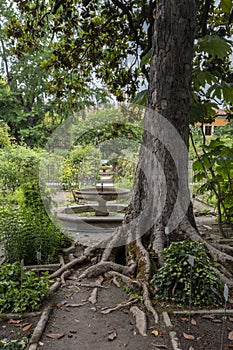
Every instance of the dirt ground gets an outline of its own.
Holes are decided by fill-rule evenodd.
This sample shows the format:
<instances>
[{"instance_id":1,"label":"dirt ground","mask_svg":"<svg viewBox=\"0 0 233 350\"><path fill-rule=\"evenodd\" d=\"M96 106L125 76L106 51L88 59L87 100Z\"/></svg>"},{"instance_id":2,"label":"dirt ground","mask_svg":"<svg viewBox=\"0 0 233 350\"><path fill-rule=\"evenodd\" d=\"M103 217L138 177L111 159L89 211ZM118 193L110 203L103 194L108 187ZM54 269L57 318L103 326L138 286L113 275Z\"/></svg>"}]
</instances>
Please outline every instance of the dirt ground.
<instances>
[{"instance_id":1,"label":"dirt ground","mask_svg":"<svg viewBox=\"0 0 233 350\"><path fill-rule=\"evenodd\" d=\"M129 309L129 307L114 311L108 314L101 313L104 308L113 307L129 299L130 296L126 294L123 290L108 282L102 284L107 288L98 288L97 304L93 305L88 301L93 289L85 287L77 286L75 280L70 280L68 285L57 293L55 300L55 306L41 341L40 350L61 350L65 349L74 350L91 350L89 349L104 350L127 349L129 350L156 349L156 344L163 345L170 349L170 341L163 324L155 325L150 317L148 321L149 330L146 337L140 336L135 326L135 320ZM49 338L48 334L65 334L59 340L55 339ZM151 332L156 329L159 330L161 336L157 339ZM84 306L69 307L68 304L79 304ZM141 303L136 303L139 307Z\"/></svg>"},{"instance_id":2,"label":"dirt ground","mask_svg":"<svg viewBox=\"0 0 233 350\"><path fill-rule=\"evenodd\" d=\"M228 338L233 336L233 312L224 321L222 315L192 316L190 325L188 316L176 316L169 312L173 327L168 329L164 324L161 312L166 310L166 305L158 305L160 322L156 325L150 315L147 319L148 323L147 337L140 335L136 325L135 319L130 311L130 306L104 314L105 308L112 308L121 303L129 300L131 296L108 280L103 281L102 288L98 288L97 303L93 305L89 300L94 287L81 286L77 280L81 269L73 272L67 281L66 285L60 288L57 293L49 299L52 306L52 312L37 349L42 350L88 350L92 349L101 350L112 350L125 349L129 350L160 349L173 350L169 333L172 329L177 332L181 350L224 350L233 348L233 341ZM38 317L6 321L0 321L0 339L22 339L23 335L29 339L38 321ZM81 281L89 284L96 281L92 279ZM142 309L144 308L139 300L135 305ZM228 304L227 309L233 309L233 304ZM223 347L221 348L221 339L223 339ZM191 336L188 340L186 335Z\"/></svg>"},{"instance_id":3,"label":"dirt ground","mask_svg":"<svg viewBox=\"0 0 233 350\"><path fill-rule=\"evenodd\" d=\"M177 333L179 339L180 345L182 350L225 350L233 348L233 311L231 316L227 316L225 320L223 315L211 315L207 314L202 316L198 315L194 315L191 319L191 327L187 316L171 317L174 328ZM229 305L228 308L232 306Z\"/></svg>"},{"instance_id":4,"label":"dirt ground","mask_svg":"<svg viewBox=\"0 0 233 350\"><path fill-rule=\"evenodd\" d=\"M136 327L135 320L130 310L130 306L112 312L108 314L103 314L104 308L112 308L121 303L129 300L130 296L121 288L117 287L109 281L103 281L103 288L98 288L97 301L95 305L88 301L94 288L77 285L77 275L81 274L78 269L67 281L66 285L58 290L58 291L50 300L53 309L43 335L40 341L38 349L43 350L88 350L92 349L101 350L110 350L125 349L130 350L155 349L172 349L169 336L162 321L155 325L151 317L148 317L148 329L147 336L140 335ZM39 318L27 318L18 323L15 321L0 321L0 339L20 339L24 336L30 337L30 332L31 334ZM21 330L28 325L31 325L30 330ZM139 300L136 304L139 308L143 308ZM91 283L90 279L81 281L83 283ZM158 331L158 336L154 337L153 331Z\"/></svg>"}]
</instances>

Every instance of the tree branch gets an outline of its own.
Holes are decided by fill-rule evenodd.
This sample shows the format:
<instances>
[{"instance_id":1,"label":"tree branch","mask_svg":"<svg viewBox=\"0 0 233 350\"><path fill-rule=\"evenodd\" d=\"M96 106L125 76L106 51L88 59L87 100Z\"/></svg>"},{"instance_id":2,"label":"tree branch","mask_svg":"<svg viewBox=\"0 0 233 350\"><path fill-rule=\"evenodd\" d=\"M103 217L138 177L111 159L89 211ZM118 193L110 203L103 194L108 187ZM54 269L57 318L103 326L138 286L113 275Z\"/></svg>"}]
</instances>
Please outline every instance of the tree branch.
<instances>
[{"instance_id":1,"label":"tree branch","mask_svg":"<svg viewBox=\"0 0 233 350\"><path fill-rule=\"evenodd\" d=\"M113 4L122 10L123 13L127 15L128 20L130 29L131 29L134 35L135 39L138 45L139 43L139 39L137 30L134 25L131 13L128 7L123 3L122 3L118 0L112 0Z\"/></svg>"}]
</instances>

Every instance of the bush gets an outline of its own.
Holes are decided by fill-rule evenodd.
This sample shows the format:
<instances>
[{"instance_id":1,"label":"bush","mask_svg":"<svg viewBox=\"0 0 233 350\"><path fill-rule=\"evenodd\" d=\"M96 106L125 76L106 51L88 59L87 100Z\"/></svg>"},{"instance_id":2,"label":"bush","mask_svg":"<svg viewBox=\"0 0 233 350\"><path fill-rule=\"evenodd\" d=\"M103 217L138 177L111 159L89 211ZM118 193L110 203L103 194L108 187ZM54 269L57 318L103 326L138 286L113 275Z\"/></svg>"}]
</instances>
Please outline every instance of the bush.
<instances>
[{"instance_id":1,"label":"bush","mask_svg":"<svg viewBox=\"0 0 233 350\"><path fill-rule=\"evenodd\" d=\"M32 271L26 271L26 268L21 267L20 263L16 262L13 264L2 264L0 272L0 312L16 312L31 311L36 309L46 294L48 290L49 285L49 281L46 276L38 277L36 276L36 272Z\"/></svg>"},{"instance_id":2,"label":"bush","mask_svg":"<svg viewBox=\"0 0 233 350\"><path fill-rule=\"evenodd\" d=\"M48 215L44 206L46 199L49 208L49 199L46 193L41 193L39 185L39 165L42 154L40 150L35 151L22 146L16 146L0 152L0 159L1 163L0 176L2 176L4 186L6 190L2 200L5 206L0 207L0 238L4 246L6 257L8 262L12 262L24 260L26 264L33 264L37 263L37 252L41 252L42 258L40 263L46 263L53 262L61 248L71 244L71 239L64 235L59 228L55 227ZM8 206L5 204L14 198L14 203ZM42 199L43 195L45 199L43 203Z\"/></svg>"},{"instance_id":3,"label":"bush","mask_svg":"<svg viewBox=\"0 0 233 350\"><path fill-rule=\"evenodd\" d=\"M184 241L180 242L173 242L168 248L164 249L163 255L164 257L164 264L153 277L151 281L155 288L155 298L167 301L172 301L177 303L188 304L190 296L190 278L191 266L188 260L189 254L193 256L195 262L192 271L192 305L203 306L212 306L221 304L223 300L223 286L208 257L204 248L203 244L196 242L191 242Z\"/></svg>"},{"instance_id":4,"label":"bush","mask_svg":"<svg viewBox=\"0 0 233 350\"><path fill-rule=\"evenodd\" d=\"M62 247L66 247L71 244L71 239L63 234L60 229L54 226L43 207L34 208L29 206L28 208L19 208L5 207L0 210L0 226L1 238L5 251L6 258L8 262L21 261L23 258L26 265L34 264L38 263L37 258L37 252L41 252L41 263L47 263L54 262Z\"/></svg>"},{"instance_id":5,"label":"bush","mask_svg":"<svg viewBox=\"0 0 233 350\"><path fill-rule=\"evenodd\" d=\"M86 146L79 146L74 149L70 152L68 157L65 161L63 165L62 172L62 181L64 189L68 189L71 185L76 188L79 188L84 185L93 185L96 183L101 165L101 154L99 149L92 145L88 145Z\"/></svg>"}]
</instances>

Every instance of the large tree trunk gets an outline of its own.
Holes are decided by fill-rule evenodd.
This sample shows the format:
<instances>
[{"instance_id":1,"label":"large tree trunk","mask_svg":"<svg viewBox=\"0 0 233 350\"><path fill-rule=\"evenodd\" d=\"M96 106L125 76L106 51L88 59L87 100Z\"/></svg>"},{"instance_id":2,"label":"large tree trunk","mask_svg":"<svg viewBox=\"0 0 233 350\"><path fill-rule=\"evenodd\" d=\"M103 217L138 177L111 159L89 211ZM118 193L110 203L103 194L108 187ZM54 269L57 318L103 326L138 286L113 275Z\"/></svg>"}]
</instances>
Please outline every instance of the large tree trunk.
<instances>
[{"instance_id":1,"label":"large tree trunk","mask_svg":"<svg viewBox=\"0 0 233 350\"><path fill-rule=\"evenodd\" d=\"M151 65L149 87L145 117L145 128L130 209L126 217L126 222L130 223L140 216L139 225L139 235L142 236L147 233L154 232L154 250L160 255L166 242L165 231L173 235L188 212L194 226L192 211L190 207L190 199L188 187L188 147L189 125L189 113L191 89L191 73L195 23L196 1L175 0L177 1L158 1L157 6L153 42L153 49Z\"/></svg>"}]
</instances>

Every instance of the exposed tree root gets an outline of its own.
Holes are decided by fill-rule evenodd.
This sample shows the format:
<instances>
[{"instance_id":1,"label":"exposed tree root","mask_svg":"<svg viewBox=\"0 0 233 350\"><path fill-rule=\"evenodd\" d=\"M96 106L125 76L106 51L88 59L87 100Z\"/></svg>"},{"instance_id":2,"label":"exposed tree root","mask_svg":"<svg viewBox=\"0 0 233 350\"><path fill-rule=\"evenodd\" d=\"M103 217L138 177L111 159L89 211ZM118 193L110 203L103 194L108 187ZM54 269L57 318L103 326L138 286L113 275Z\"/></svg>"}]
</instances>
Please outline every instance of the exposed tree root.
<instances>
[{"instance_id":1,"label":"exposed tree root","mask_svg":"<svg viewBox=\"0 0 233 350\"><path fill-rule=\"evenodd\" d=\"M135 243L137 250L137 255L134 259L138 258L138 264L137 279L140 280L148 281L150 277L151 267L150 257L148 251L147 251L142 243L142 240L137 230L136 233L136 239Z\"/></svg>"},{"instance_id":2,"label":"exposed tree root","mask_svg":"<svg viewBox=\"0 0 233 350\"><path fill-rule=\"evenodd\" d=\"M153 306L151 300L149 291L149 287L147 283L145 282L144 281L142 285L143 289L143 298L145 306L147 309L153 316L156 325L158 323L159 319L158 315Z\"/></svg>"},{"instance_id":3,"label":"exposed tree root","mask_svg":"<svg viewBox=\"0 0 233 350\"><path fill-rule=\"evenodd\" d=\"M123 235L123 229L121 228L117 228L112 236L113 237L110 237L109 241L104 250L101 256L101 262L107 261L110 257L112 253L114 247L118 246L118 241L119 243L120 239Z\"/></svg>"},{"instance_id":4,"label":"exposed tree root","mask_svg":"<svg viewBox=\"0 0 233 350\"><path fill-rule=\"evenodd\" d=\"M90 296L88 302L94 305L97 303L99 290L107 287L102 285L103 277L94 282L80 282L85 278L95 277L103 275L108 278L112 278L115 285L119 286L126 285L136 294L143 297L144 304L147 311L152 314L155 324L160 320L151 300L149 281L154 271L153 270L155 264L159 267L163 262L161 255L166 243L166 237L164 234L164 227L157 225L146 239L140 236L140 226L134 225L126 231L125 227L118 228L107 242L105 248L100 244L90 248L85 249L82 255L76 257L75 254L77 247L76 245L71 248L66 250L66 255L70 261L66 264L60 260L62 266L56 271L49 276L50 279L59 278L50 288L48 295L58 289L60 285L65 283L65 278L71 273L71 269L76 265L80 265L92 261L92 266L87 267L80 275L74 284L78 286L93 288ZM209 252L211 258L217 260L219 264L219 268L217 271L222 281L232 288L233 284L232 275L233 267L233 248L225 244L212 244L204 240L190 223L186 217L179 226L177 231L184 237L193 241L202 242ZM136 320L136 326L139 333L143 336L147 336L147 323L146 314L136 306L129 308ZM125 307L128 307L138 302L138 297L119 304L114 307L102 309L101 313L106 314ZM153 259L153 262L147 247L149 241L154 252L158 256L157 260ZM45 320L49 312L45 310L40 321L40 329L43 329ZM35 350L35 339L40 338L37 332L37 338L31 338L29 350ZM83 302L82 304L69 304L66 306L75 307L84 306ZM124 242L124 249L120 247L122 242Z\"/></svg>"},{"instance_id":5,"label":"exposed tree root","mask_svg":"<svg viewBox=\"0 0 233 350\"><path fill-rule=\"evenodd\" d=\"M212 244L215 248L226 253L230 255L233 255L233 247L229 246L230 245L222 244L221 244L216 243Z\"/></svg>"},{"instance_id":6,"label":"exposed tree root","mask_svg":"<svg viewBox=\"0 0 233 350\"><path fill-rule=\"evenodd\" d=\"M88 300L91 304L95 305L97 302L98 291L98 287L101 287L102 286L103 278L99 278L96 282L95 284L96 286L93 290L91 294L91 295Z\"/></svg>"},{"instance_id":7,"label":"exposed tree root","mask_svg":"<svg viewBox=\"0 0 233 350\"><path fill-rule=\"evenodd\" d=\"M103 314L108 314L112 312L129 306L136 303L137 301L138 303L138 299L137 298L133 298L133 300L131 297L131 299L125 302L123 302L119 304L114 307L110 308L103 308L101 312Z\"/></svg>"},{"instance_id":8,"label":"exposed tree root","mask_svg":"<svg viewBox=\"0 0 233 350\"><path fill-rule=\"evenodd\" d=\"M46 264L42 265L29 265L24 267L28 270L41 271L56 271L60 266L60 264Z\"/></svg>"},{"instance_id":9,"label":"exposed tree root","mask_svg":"<svg viewBox=\"0 0 233 350\"><path fill-rule=\"evenodd\" d=\"M38 312L32 312L16 313L0 313L0 319L4 320L8 320L12 319L15 320L23 318L27 318L36 317L40 316L42 312L40 311L36 311Z\"/></svg>"},{"instance_id":10,"label":"exposed tree root","mask_svg":"<svg viewBox=\"0 0 233 350\"><path fill-rule=\"evenodd\" d=\"M87 302L83 302L83 303L74 304L70 304L70 303L65 305L65 307L67 307L76 308L81 307L87 304Z\"/></svg>"},{"instance_id":11,"label":"exposed tree root","mask_svg":"<svg viewBox=\"0 0 233 350\"><path fill-rule=\"evenodd\" d=\"M132 313L136 320L136 326L139 332L142 336L147 336L147 322L145 313L136 306L134 306L130 308L131 313Z\"/></svg>"},{"instance_id":12,"label":"exposed tree root","mask_svg":"<svg viewBox=\"0 0 233 350\"><path fill-rule=\"evenodd\" d=\"M162 267L163 263L162 253L165 246L166 241L164 235L164 227L161 227L161 225L157 225L157 227L155 228L153 244L153 249L156 254L157 254L158 258L158 263L160 267L161 265Z\"/></svg>"},{"instance_id":13,"label":"exposed tree root","mask_svg":"<svg viewBox=\"0 0 233 350\"><path fill-rule=\"evenodd\" d=\"M222 282L225 284L227 284L229 288L233 287L233 280L228 278L227 278L225 274L220 272L219 270L215 268L216 269L214 269L217 274Z\"/></svg>"},{"instance_id":14,"label":"exposed tree root","mask_svg":"<svg viewBox=\"0 0 233 350\"><path fill-rule=\"evenodd\" d=\"M71 275L72 271L73 270L67 270L63 272L61 276L61 284L64 286L66 284L65 279L69 276Z\"/></svg>"},{"instance_id":15,"label":"exposed tree root","mask_svg":"<svg viewBox=\"0 0 233 350\"><path fill-rule=\"evenodd\" d=\"M84 254L79 257L71 260L71 261L64 265L48 277L51 279L53 279L60 276L63 272L77 265L81 265L85 263L99 247L99 245L96 245L96 246L85 249ZM72 250L77 247L72 246ZM65 250L68 251L70 254L70 250Z\"/></svg>"},{"instance_id":16,"label":"exposed tree root","mask_svg":"<svg viewBox=\"0 0 233 350\"><path fill-rule=\"evenodd\" d=\"M91 304L95 305L97 302L98 288L94 288L91 294L91 295L88 300Z\"/></svg>"},{"instance_id":17,"label":"exposed tree root","mask_svg":"<svg viewBox=\"0 0 233 350\"><path fill-rule=\"evenodd\" d=\"M109 271L104 275L107 277L115 277L121 280L123 284L127 285L130 289L136 292L136 293L141 291L141 284L140 282L122 274L115 271Z\"/></svg>"},{"instance_id":18,"label":"exposed tree root","mask_svg":"<svg viewBox=\"0 0 233 350\"><path fill-rule=\"evenodd\" d=\"M121 286L119 282L118 281L116 276L113 276L112 281L113 284L118 288L122 287ZM105 275L107 275L106 273Z\"/></svg>"},{"instance_id":19,"label":"exposed tree root","mask_svg":"<svg viewBox=\"0 0 233 350\"><path fill-rule=\"evenodd\" d=\"M57 291L61 285L61 281L60 279L58 280L52 284L46 294L46 297L48 297Z\"/></svg>"},{"instance_id":20,"label":"exposed tree root","mask_svg":"<svg viewBox=\"0 0 233 350\"><path fill-rule=\"evenodd\" d=\"M95 282L93 283L88 283L76 282L75 285L78 286L90 288L99 288L106 289L109 287L103 286Z\"/></svg>"},{"instance_id":21,"label":"exposed tree root","mask_svg":"<svg viewBox=\"0 0 233 350\"><path fill-rule=\"evenodd\" d=\"M41 317L37 325L34 330L29 342L29 345L28 350L36 350L37 348L38 343L43 333L50 315L52 308L49 306L45 308L45 309L42 313Z\"/></svg>"},{"instance_id":22,"label":"exposed tree root","mask_svg":"<svg viewBox=\"0 0 233 350\"><path fill-rule=\"evenodd\" d=\"M92 277L96 276L101 275L110 270L113 270L117 272L123 273L127 275L133 273L133 268L131 267L126 266L118 264L113 262L106 261L104 262L100 262L95 265L88 268L79 276L79 280L81 280L87 277Z\"/></svg>"}]
</instances>

